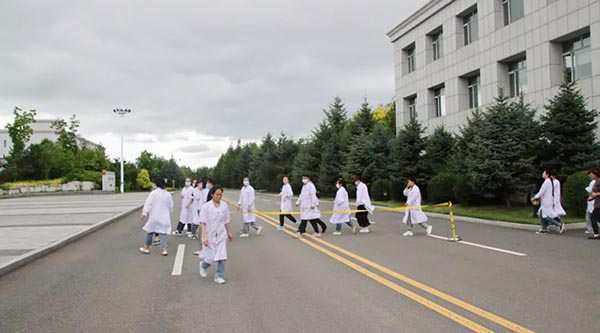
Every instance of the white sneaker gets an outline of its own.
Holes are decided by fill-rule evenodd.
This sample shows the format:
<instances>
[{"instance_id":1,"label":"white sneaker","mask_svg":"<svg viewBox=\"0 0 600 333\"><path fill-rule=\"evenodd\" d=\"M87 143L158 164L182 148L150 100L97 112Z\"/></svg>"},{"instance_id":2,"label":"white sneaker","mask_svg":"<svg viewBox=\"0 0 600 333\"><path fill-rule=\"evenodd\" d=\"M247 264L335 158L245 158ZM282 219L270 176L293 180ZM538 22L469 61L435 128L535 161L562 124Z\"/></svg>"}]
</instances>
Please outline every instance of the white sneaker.
<instances>
[{"instance_id":1,"label":"white sneaker","mask_svg":"<svg viewBox=\"0 0 600 333\"><path fill-rule=\"evenodd\" d=\"M261 231L263 230L263 226L259 226L256 232L257 237L259 234L260 236Z\"/></svg>"},{"instance_id":2,"label":"white sneaker","mask_svg":"<svg viewBox=\"0 0 600 333\"><path fill-rule=\"evenodd\" d=\"M198 256L200 255L201 251L195 251L193 254L193 255Z\"/></svg>"},{"instance_id":3,"label":"white sneaker","mask_svg":"<svg viewBox=\"0 0 600 333\"><path fill-rule=\"evenodd\" d=\"M409 230L410 231L406 231L404 234L403 232L403 236L413 236L413 232Z\"/></svg>"},{"instance_id":4,"label":"white sneaker","mask_svg":"<svg viewBox=\"0 0 600 333\"><path fill-rule=\"evenodd\" d=\"M217 277L219 278L215 278L214 282L218 284L224 284L227 282L221 277Z\"/></svg>"},{"instance_id":5,"label":"white sneaker","mask_svg":"<svg viewBox=\"0 0 600 333\"><path fill-rule=\"evenodd\" d=\"M429 236L432 232L433 227L431 225L429 226L428 226L426 230L426 234Z\"/></svg>"},{"instance_id":6,"label":"white sneaker","mask_svg":"<svg viewBox=\"0 0 600 333\"><path fill-rule=\"evenodd\" d=\"M594 232L592 231L587 230L583 233L587 234L591 234Z\"/></svg>"},{"instance_id":7,"label":"white sneaker","mask_svg":"<svg viewBox=\"0 0 600 333\"><path fill-rule=\"evenodd\" d=\"M295 235L296 238L299 239L303 236L302 235L300 232L296 232Z\"/></svg>"},{"instance_id":8,"label":"white sneaker","mask_svg":"<svg viewBox=\"0 0 600 333\"><path fill-rule=\"evenodd\" d=\"M141 247L139 248L140 252L141 252L145 254L149 254L150 252L149 250L144 248L145 247Z\"/></svg>"},{"instance_id":9,"label":"white sneaker","mask_svg":"<svg viewBox=\"0 0 600 333\"><path fill-rule=\"evenodd\" d=\"M172 232L172 235L175 236L182 236L183 234L183 233L177 230L176 230Z\"/></svg>"},{"instance_id":10,"label":"white sneaker","mask_svg":"<svg viewBox=\"0 0 600 333\"><path fill-rule=\"evenodd\" d=\"M249 234L248 233L244 233L239 236L241 238L245 238L249 237Z\"/></svg>"},{"instance_id":11,"label":"white sneaker","mask_svg":"<svg viewBox=\"0 0 600 333\"><path fill-rule=\"evenodd\" d=\"M202 278L206 278L207 276L207 271L200 266L199 271L199 273Z\"/></svg>"},{"instance_id":12,"label":"white sneaker","mask_svg":"<svg viewBox=\"0 0 600 333\"><path fill-rule=\"evenodd\" d=\"M369 229L365 227L366 228L361 228L359 232L362 233L369 233L370 231Z\"/></svg>"},{"instance_id":13,"label":"white sneaker","mask_svg":"<svg viewBox=\"0 0 600 333\"><path fill-rule=\"evenodd\" d=\"M168 254L167 250L166 249L162 251L162 255L165 256L169 255Z\"/></svg>"},{"instance_id":14,"label":"white sneaker","mask_svg":"<svg viewBox=\"0 0 600 333\"><path fill-rule=\"evenodd\" d=\"M189 236L193 234L192 233L191 231L187 231L186 234L187 235Z\"/></svg>"},{"instance_id":15,"label":"white sneaker","mask_svg":"<svg viewBox=\"0 0 600 333\"><path fill-rule=\"evenodd\" d=\"M313 237L322 237L322 234L320 233L313 233Z\"/></svg>"}]
</instances>

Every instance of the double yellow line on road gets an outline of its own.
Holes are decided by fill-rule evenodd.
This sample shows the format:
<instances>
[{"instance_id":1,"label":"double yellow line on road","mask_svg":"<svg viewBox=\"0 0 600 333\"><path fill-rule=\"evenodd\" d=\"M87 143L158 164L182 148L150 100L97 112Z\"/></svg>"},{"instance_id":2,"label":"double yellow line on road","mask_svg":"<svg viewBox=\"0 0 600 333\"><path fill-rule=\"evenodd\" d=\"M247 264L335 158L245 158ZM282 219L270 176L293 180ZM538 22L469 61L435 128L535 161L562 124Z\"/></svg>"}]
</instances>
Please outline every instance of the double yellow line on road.
<instances>
[{"instance_id":1,"label":"double yellow line on road","mask_svg":"<svg viewBox=\"0 0 600 333\"><path fill-rule=\"evenodd\" d=\"M411 291L388 279L361 266L331 251L334 250L357 261L427 293L443 300L508 329L513 332L526 333L534 333L534 331L517 324L438 290L396 272L340 247L318 238L312 237L305 237L298 239L303 243L372 279L377 282L418 303L477 333L487 333L493 331L449 309ZM258 212L257 217L269 224L275 227L279 227L279 221L270 216L261 215ZM291 236L295 234L286 229L285 233ZM233 204L238 204L229 199L223 198L227 201ZM286 225L287 229L294 229Z\"/></svg>"}]
</instances>

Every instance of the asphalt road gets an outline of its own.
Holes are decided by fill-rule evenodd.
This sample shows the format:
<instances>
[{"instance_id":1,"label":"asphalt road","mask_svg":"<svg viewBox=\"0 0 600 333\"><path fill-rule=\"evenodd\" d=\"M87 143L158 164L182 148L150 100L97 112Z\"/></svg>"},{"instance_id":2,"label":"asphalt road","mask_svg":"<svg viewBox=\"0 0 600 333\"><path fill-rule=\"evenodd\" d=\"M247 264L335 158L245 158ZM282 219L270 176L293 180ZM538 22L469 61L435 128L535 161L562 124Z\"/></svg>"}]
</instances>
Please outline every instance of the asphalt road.
<instances>
[{"instance_id":1,"label":"asphalt road","mask_svg":"<svg viewBox=\"0 0 600 333\"><path fill-rule=\"evenodd\" d=\"M332 236L333 224L320 241L308 236L299 241L271 226L269 217L258 222L266 228L260 236L240 239L241 215L232 215L232 226L237 238L228 244L229 256L225 276L228 284L218 285L212 281L213 267L209 272L209 278L203 279L198 275L198 258L191 254L199 248L198 241L169 237L169 257L162 257L155 247L149 256L137 251L145 236L136 213L5 276L0 279L0 332L189 332L201 330L211 332L574 332L600 332L600 320L596 313L600 307L600 242L587 240L582 231L571 231L561 235L539 236L533 232L472 224L458 224L458 232L463 239L486 248L428 237L416 227L415 237L405 238L400 213L383 212L370 216L376 222L370 234L352 235L346 227L342 236ZM263 211L278 210L278 199L270 195L258 195L256 208ZM185 244L181 275L172 275L178 244ZM448 220L431 220L435 235L450 236ZM236 191L226 191L226 197L237 199ZM323 202L322 209L330 209L332 204ZM175 226L179 212L175 211L172 218Z\"/></svg>"}]
</instances>

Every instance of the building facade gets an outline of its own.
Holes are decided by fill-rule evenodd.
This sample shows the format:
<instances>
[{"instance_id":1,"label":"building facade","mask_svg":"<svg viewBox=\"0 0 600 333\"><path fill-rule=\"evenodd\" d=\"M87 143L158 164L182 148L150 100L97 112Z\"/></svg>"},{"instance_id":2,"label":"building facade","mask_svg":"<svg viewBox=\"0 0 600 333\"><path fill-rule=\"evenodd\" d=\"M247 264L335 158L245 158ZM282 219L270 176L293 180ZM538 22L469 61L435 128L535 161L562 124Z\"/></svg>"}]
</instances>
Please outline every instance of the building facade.
<instances>
[{"instance_id":1,"label":"building facade","mask_svg":"<svg viewBox=\"0 0 600 333\"><path fill-rule=\"evenodd\" d=\"M29 144L39 144L42 140L47 139L56 143L58 136L52 126L52 120L36 120L36 122L31 124L33 132L29 141ZM0 158L2 158L9 155L10 150L12 146L12 142L7 130L5 129L0 129ZM78 135L77 140L80 147L85 147L93 149L102 148L102 146L92 142Z\"/></svg>"},{"instance_id":2,"label":"building facade","mask_svg":"<svg viewBox=\"0 0 600 333\"><path fill-rule=\"evenodd\" d=\"M505 94L513 97L522 96L540 112L544 112L543 105L555 95L564 79L576 81L586 97L590 108L600 109L600 0L432 0L389 32L388 36L394 45L395 77L395 94L398 129L414 115L427 126L429 131L440 125L445 125L447 129L456 132L474 110L492 102L502 88Z\"/></svg>"}]
</instances>

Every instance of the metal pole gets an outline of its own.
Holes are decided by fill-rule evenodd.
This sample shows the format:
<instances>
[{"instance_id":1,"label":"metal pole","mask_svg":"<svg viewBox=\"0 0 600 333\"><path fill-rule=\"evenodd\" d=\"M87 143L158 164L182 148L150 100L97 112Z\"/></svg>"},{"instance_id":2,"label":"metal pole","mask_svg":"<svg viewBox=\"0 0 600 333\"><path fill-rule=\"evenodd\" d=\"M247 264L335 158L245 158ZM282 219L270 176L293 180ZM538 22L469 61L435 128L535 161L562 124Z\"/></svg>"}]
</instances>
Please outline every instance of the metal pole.
<instances>
[{"instance_id":1,"label":"metal pole","mask_svg":"<svg viewBox=\"0 0 600 333\"><path fill-rule=\"evenodd\" d=\"M120 114L121 122L121 151L120 172L120 193L124 193L124 148L123 137L124 135L123 114Z\"/></svg>"}]
</instances>

